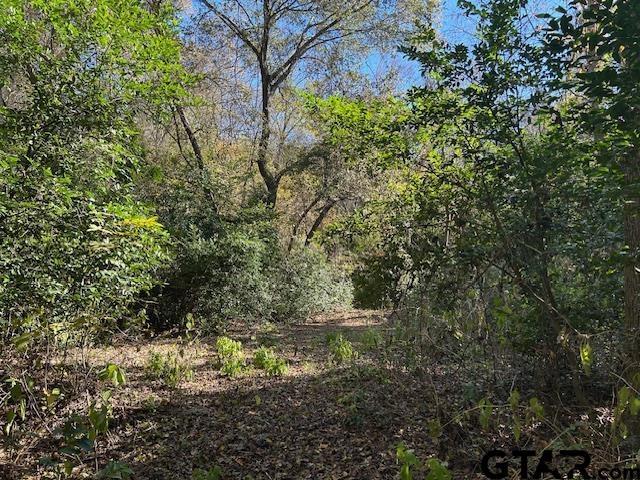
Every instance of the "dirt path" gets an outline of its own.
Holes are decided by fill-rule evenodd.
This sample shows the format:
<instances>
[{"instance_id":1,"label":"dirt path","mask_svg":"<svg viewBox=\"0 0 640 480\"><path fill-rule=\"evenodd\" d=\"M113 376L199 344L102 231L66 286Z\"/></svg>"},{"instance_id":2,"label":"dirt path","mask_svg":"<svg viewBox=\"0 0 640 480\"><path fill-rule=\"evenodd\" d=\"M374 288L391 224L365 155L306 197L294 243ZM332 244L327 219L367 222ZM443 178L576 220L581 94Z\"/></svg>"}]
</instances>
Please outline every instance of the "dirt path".
<instances>
[{"instance_id":1,"label":"dirt path","mask_svg":"<svg viewBox=\"0 0 640 480\"><path fill-rule=\"evenodd\" d=\"M357 361L338 366L329 361L326 335L332 332L341 332L362 352L363 331L373 328L382 331L387 327L384 317L376 312L355 311L319 318L297 326L248 330L240 328L232 329L227 335L243 342L247 355L261 343L270 345L289 362L290 369L283 377L267 377L263 372L254 370L235 378L224 377L217 369L213 341L189 347L186 354L192 357L193 379L171 389L145 375L144 366L151 351L166 351L175 348L170 340L156 340L143 345L103 349L92 352L92 363L111 361L124 365L129 377L128 385L117 396L117 423L112 426L107 445L101 445L112 457L129 464L138 479L190 479L193 469L220 466L225 479L389 479L397 477L395 446L402 441L423 458L440 453L427 432L429 420L434 417L433 391L397 369L387 368L376 352L360 353Z\"/></svg>"}]
</instances>

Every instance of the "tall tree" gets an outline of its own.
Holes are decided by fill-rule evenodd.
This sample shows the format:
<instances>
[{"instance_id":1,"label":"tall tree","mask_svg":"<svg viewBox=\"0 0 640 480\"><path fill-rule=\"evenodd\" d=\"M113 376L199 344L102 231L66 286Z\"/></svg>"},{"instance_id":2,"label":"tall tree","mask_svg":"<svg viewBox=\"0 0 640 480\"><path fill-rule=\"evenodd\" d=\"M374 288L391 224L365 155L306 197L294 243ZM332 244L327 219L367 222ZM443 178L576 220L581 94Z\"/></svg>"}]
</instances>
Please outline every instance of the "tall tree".
<instances>
[{"instance_id":1,"label":"tall tree","mask_svg":"<svg viewBox=\"0 0 640 480\"><path fill-rule=\"evenodd\" d=\"M256 160L257 166L266 188L266 203L273 207L276 203L280 181L287 171L277 169L269 159L269 151L274 113L273 108L273 96L295 75L296 69L322 47L339 44L343 46L349 41L387 42L391 37L400 38L409 28L408 18L417 11L431 9L431 2L395 2L391 5L374 0L333 0L329 1L277 0L198 0L207 12L212 14L219 24L239 40L252 58L259 74L260 122Z\"/></svg>"},{"instance_id":2,"label":"tall tree","mask_svg":"<svg viewBox=\"0 0 640 480\"><path fill-rule=\"evenodd\" d=\"M640 20L640 4L632 0L573 0L571 5L575 11L569 12L561 8L557 9L561 15L549 21L548 47L560 56L556 64L570 79L564 86L577 97L577 109L582 126L599 141L599 163L620 177L623 196L623 217L624 245L623 251L625 339L629 378L639 375L640 355L640 108L640 36L637 31Z\"/></svg>"}]
</instances>

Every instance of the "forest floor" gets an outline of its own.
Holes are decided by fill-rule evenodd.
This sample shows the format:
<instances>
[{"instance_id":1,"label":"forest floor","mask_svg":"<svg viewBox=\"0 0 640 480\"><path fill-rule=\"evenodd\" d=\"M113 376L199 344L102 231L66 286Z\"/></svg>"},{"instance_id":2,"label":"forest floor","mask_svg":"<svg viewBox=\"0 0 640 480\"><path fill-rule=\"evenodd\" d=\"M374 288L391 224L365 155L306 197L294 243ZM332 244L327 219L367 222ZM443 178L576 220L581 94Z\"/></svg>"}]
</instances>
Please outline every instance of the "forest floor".
<instances>
[{"instance_id":1,"label":"forest floor","mask_svg":"<svg viewBox=\"0 0 640 480\"><path fill-rule=\"evenodd\" d=\"M492 448L514 446L510 407L493 414L489 430L480 421L478 403L489 392L510 392L516 379L508 368L492 365L493 376L477 369L480 362L455 362L434 343L423 357L429 361L415 362L410 368L402 354L402 343L387 344L392 335L391 322L383 312L357 310L316 317L300 324L232 325L225 335L242 342L248 365L258 345L269 345L288 362L289 369L283 376L270 376L252 367L236 377L227 377L220 372L214 337L187 341L171 337L119 340L110 346L92 348L84 352L81 359L71 356L64 361L82 363L84 373L88 363L90 379L109 362L125 368L127 383L113 390L113 417L108 432L97 443L97 463L103 465L113 459L131 466L135 479L191 479L194 470L220 467L223 479L363 479L398 479L397 446L401 443L412 449L423 464L434 456L445 463L457 479L487 478L479 473L480 457ZM150 376L147 369L151 352L163 354L180 351L194 374L173 388ZM544 422L536 422L518 443L523 448L544 449L551 438L564 439L565 433L546 429ZM327 337L338 332L350 340L359 353L356 360L338 364L331 360ZM548 414L553 418L580 418L565 405ZM594 436L602 427L585 424L585 431L570 431L570 435ZM378 331L385 344L373 346L365 340L371 331ZM521 387L522 398L529 398L536 392ZM424 478L424 470L416 469L414 478ZM470 356L464 352L452 352L461 358ZM37 458L35 451L25 454Z\"/></svg>"},{"instance_id":2,"label":"forest floor","mask_svg":"<svg viewBox=\"0 0 640 480\"><path fill-rule=\"evenodd\" d=\"M95 349L90 352L89 361L98 367L108 361L124 366L128 377L127 385L114 396L116 423L111 426L107 444L100 445L108 456L129 464L139 479L190 479L193 469L220 466L224 478L288 479L389 479L397 477L396 447L402 441L421 458L446 454L446 444L435 444L428 431L429 422L435 416L434 392L446 402L448 388L452 388L444 373L428 376L431 381L382 365L374 353L360 353L358 359L345 365L330 362L326 336L337 331L352 340L356 349L361 349L358 340L364 331L373 327L383 331L388 328L384 314L371 311L351 311L312 319L304 323L276 328L232 328L226 335L242 341L247 355L261 343L271 344L289 363L289 371L281 377L269 377L256 369L232 378L223 376L217 368L214 342L203 340L185 348L185 356L192 359L193 377L172 390L147 377L144 368L151 351L161 352L175 349L175 339L158 339L142 344ZM457 467L472 470L479 459L470 457L467 462L457 462Z\"/></svg>"}]
</instances>

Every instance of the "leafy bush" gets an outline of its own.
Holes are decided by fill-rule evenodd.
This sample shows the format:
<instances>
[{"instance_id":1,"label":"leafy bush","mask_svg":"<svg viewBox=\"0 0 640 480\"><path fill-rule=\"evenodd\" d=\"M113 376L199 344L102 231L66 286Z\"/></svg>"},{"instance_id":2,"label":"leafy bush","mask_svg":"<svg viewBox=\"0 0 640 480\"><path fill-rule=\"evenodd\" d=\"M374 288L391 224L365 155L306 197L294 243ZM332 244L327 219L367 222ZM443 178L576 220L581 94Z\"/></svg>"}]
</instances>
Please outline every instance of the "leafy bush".
<instances>
[{"instance_id":1,"label":"leafy bush","mask_svg":"<svg viewBox=\"0 0 640 480\"><path fill-rule=\"evenodd\" d=\"M349 362L357 358L357 352L350 341L343 337L341 333L331 334L328 337L328 344L330 353L330 357L333 362L337 364L341 364Z\"/></svg>"},{"instance_id":2,"label":"leafy bush","mask_svg":"<svg viewBox=\"0 0 640 480\"><path fill-rule=\"evenodd\" d=\"M182 327L187 313L200 318L200 328L211 333L220 331L227 322L234 319L254 320L260 318L269 318L273 311L273 292L275 279L272 273L277 260L279 250L276 231L271 222L272 213L261 207L243 209L228 220L222 220L202 195L203 186L184 185L184 180L172 179L170 183L155 187L160 190L152 196L151 200L159 202L159 216L175 239L175 260L165 268L165 284L153 321L158 330L178 326ZM187 191L178 198L166 197L165 192L182 189Z\"/></svg>"},{"instance_id":3,"label":"leafy bush","mask_svg":"<svg viewBox=\"0 0 640 480\"><path fill-rule=\"evenodd\" d=\"M164 355L152 350L149 355L145 369L150 376L161 381L167 386L174 389L178 384L184 380L189 380L193 378L193 371L188 361L178 352L170 352Z\"/></svg>"},{"instance_id":4,"label":"leafy bush","mask_svg":"<svg viewBox=\"0 0 640 480\"><path fill-rule=\"evenodd\" d=\"M217 339L216 344L216 350L218 354L220 363L220 371L225 375L233 377L241 373L246 367L244 359L244 355L241 342L233 340L227 337L223 336Z\"/></svg>"},{"instance_id":5,"label":"leafy bush","mask_svg":"<svg viewBox=\"0 0 640 480\"><path fill-rule=\"evenodd\" d=\"M265 370L268 375L273 376L279 376L285 374L288 369L286 362L283 358L278 357L272 349L264 347L260 347L254 354L254 366L259 369Z\"/></svg>"},{"instance_id":6,"label":"leafy bush","mask_svg":"<svg viewBox=\"0 0 640 480\"><path fill-rule=\"evenodd\" d=\"M160 267L168 258L168 236L149 208L136 202L131 195L132 186L118 180L129 175L128 166L135 160L116 145L88 140L69 145L62 151L52 150L65 157L57 159L60 176L52 176L47 166L52 158L21 162L15 157L0 157L0 305L0 321L8 325L8 318L14 319L15 333L33 332L34 336L52 332L40 328L42 324L57 324L56 332L57 337L72 332L100 332L113 325L130 312L141 293L151 290L159 280L156 275ZM111 190L117 184L116 192Z\"/></svg>"},{"instance_id":7,"label":"leafy bush","mask_svg":"<svg viewBox=\"0 0 640 480\"><path fill-rule=\"evenodd\" d=\"M351 283L346 273L328 261L325 254L314 248L310 247L305 249L295 250L288 254L284 254L278 265L276 275L277 281L274 296L274 314L277 319L303 319L314 313L330 311L351 306L352 300L352 288Z\"/></svg>"},{"instance_id":8,"label":"leafy bush","mask_svg":"<svg viewBox=\"0 0 640 480\"><path fill-rule=\"evenodd\" d=\"M288 252L280 246L273 212L261 205L241 208L231 216L221 220L202 193L203 186L185 184L185 180L162 177L169 184L152 186L148 190L157 191L151 199L158 204L159 217L176 240L175 260L166 271L166 285L163 289L156 322L160 328L182 325L186 314L190 313L202 319L201 327L212 332L218 331L229 321L235 319L251 320L264 319L286 320L304 318L313 313L349 306L351 302L351 285L348 276L330 263L322 252L312 247ZM183 189L185 194L175 194Z\"/></svg>"},{"instance_id":9,"label":"leafy bush","mask_svg":"<svg viewBox=\"0 0 640 480\"><path fill-rule=\"evenodd\" d=\"M179 44L171 33L169 8L157 17L133 2L53 0L49 1L9 0L0 17L3 47L0 53L0 85L10 84L16 100L0 102L0 125L0 326L9 328L9 336L31 331L33 338L45 336L68 339L71 334L100 332L133 312L140 295L157 285L159 267L168 261L168 238L153 209L136 199L134 179L143 154L131 120L138 109L180 95L184 72L179 62ZM98 39L107 37L111 40L98 47Z\"/></svg>"},{"instance_id":10,"label":"leafy bush","mask_svg":"<svg viewBox=\"0 0 640 480\"><path fill-rule=\"evenodd\" d=\"M360 338L360 342L365 350L374 350L379 347L383 343L383 339L382 335L380 331L374 328L369 328L363 332Z\"/></svg>"}]
</instances>

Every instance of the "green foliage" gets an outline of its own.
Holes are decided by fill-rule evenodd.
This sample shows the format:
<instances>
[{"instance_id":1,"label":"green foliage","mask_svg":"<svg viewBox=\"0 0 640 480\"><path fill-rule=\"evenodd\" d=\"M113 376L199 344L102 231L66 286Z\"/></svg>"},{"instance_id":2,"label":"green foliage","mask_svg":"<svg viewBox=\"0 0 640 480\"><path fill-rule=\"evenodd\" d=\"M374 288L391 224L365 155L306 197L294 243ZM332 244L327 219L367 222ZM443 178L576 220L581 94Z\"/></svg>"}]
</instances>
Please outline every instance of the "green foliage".
<instances>
[{"instance_id":1,"label":"green foliage","mask_svg":"<svg viewBox=\"0 0 640 480\"><path fill-rule=\"evenodd\" d=\"M97 440L109 430L109 422L113 414L113 407L111 401L112 392L104 389L100 394L100 399L91 403L86 414L73 413L57 431L61 438L61 447L58 452L61 457L61 462L49 461L49 466L58 470L62 469L66 475L70 475L74 467L79 461L95 451ZM99 478L128 478L133 473L127 466L118 462L108 464L98 475L116 475Z\"/></svg>"},{"instance_id":2,"label":"green foliage","mask_svg":"<svg viewBox=\"0 0 640 480\"><path fill-rule=\"evenodd\" d=\"M285 320L303 319L314 313L325 312L350 307L352 302L352 288L350 280L344 271L329 262L326 256L319 250L313 247L301 249L295 249L281 258L278 265L275 280L277 282L274 294L274 315L276 319Z\"/></svg>"},{"instance_id":3,"label":"green foliage","mask_svg":"<svg viewBox=\"0 0 640 480\"><path fill-rule=\"evenodd\" d=\"M478 407L479 412L478 414L479 422L481 426L484 430L488 430L491 416L493 412L493 406L487 399L483 399L479 402Z\"/></svg>"},{"instance_id":4,"label":"green foliage","mask_svg":"<svg viewBox=\"0 0 640 480\"><path fill-rule=\"evenodd\" d=\"M291 320L306 318L310 314L349 306L351 302L351 285L347 275L340 269L330 264L323 253L313 248L285 252L279 245L273 213L262 206L242 208L232 219L216 221L217 215L197 192L186 198L178 197L172 205L170 195L176 195L175 187L167 199L164 188L153 198L161 202L159 216L178 241L177 257L167 272L167 285L164 290L161 310L170 323L179 325L187 312L201 318L201 327L210 331L218 331L224 324L233 319L256 320L260 319ZM200 218L204 212L209 212L209 218ZM184 210L184 216L178 214Z\"/></svg>"},{"instance_id":5,"label":"green foliage","mask_svg":"<svg viewBox=\"0 0 640 480\"><path fill-rule=\"evenodd\" d=\"M218 465L207 470L201 469L195 469L192 474L192 480L220 480L222 477L222 469Z\"/></svg>"},{"instance_id":6,"label":"green foliage","mask_svg":"<svg viewBox=\"0 0 640 480\"><path fill-rule=\"evenodd\" d=\"M235 341L225 336L220 336L216 341L216 350L220 358L224 359L236 357L242 357L242 343L239 341Z\"/></svg>"},{"instance_id":7,"label":"green foliage","mask_svg":"<svg viewBox=\"0 0 640 480\"><path fill-rule=\"evenodd\" d=\"M97 473L97 478L102 479L109 479L126 480L132 477L134 472L129 466L120 462L116 461L110 461L107 465Z\"/></svg>"},{"instance_id":8,"label":"green foliage","mask_svg":"<svg viewBox=\"0 0 640 480\"><path fill-rule=\"evenodd\" d=\"M145 368L148 375L152 378L159 380L165 385L170 388L176 388L183 380L191 380L193 377L193 371L189 361L184 356L181 351L173 351L163 354L152 350L149 354Z\"/></svg>"},{"instance_id":9,"label":"green foliage","mask_svg":"<svg viewBox=\"0 0 640 480\"><path fill-rule=\"evenodd\" d=\"M223 374L231 377L236 376L244 371L246 368L242 346L241 342L233 340L224 336L220 336L216 341L216 351L217 351L220 363L220 370Z\"/></svg>"},{"instance_id":10,"label":"green foliage","mask_svg":"<svg viewBox=\"0 0 640 480\"><path fill-rule=\"evenodd\" d=\"M220 372L224 375L231 377L234 377L240 374L246 370L246 365L244 359L240 358L229 358L222 361L220 368Z\"/></svg>"},{"instance_id":11,"label":"green foliage","mask_svg":"<svg viewBox=\"0 0 640 480\"><path fill-rule=\"evenodd\" d=\"M327 340L331 361L337 364L342 364L350 362L356 359L359 353L354 348L351 342L340 333L329 334Z\"/></svg>"},{"instance_id":12,"label":"green foliage","mask_svg":"<svg viewBox=\"0 0 640 480\"><path fill-rule=\"evenodd\" d=\"M381 346L383 342L383 338L382 334L379 330L375 328L369 327L362 333L359 340L362 345L363 349L369 351L375 350Z\"/></svg>"},{"instance_id":13,"label":"green foliage","mask_svg":"<svg viewBox=\"0 0 640 480\"><path fill-rule=\"evenodd\" d=\"M451 473L439 460L433 458L428 460L426 464L429 472L424 480L452 480L453 477Z\"/></svg>"},{"instance_id":14,"label":"green foliage","mask_svg":"<svg viewBox=\"0 0 640 480\"><path fill-rule=\"evenodd\" d=\"M261 347L254 353L254 359L253 363L256 368L264 370L270 376L279 376L283 375L287 372L288 368L286 361L282 358L278 357L271 348Z\"/></svg>"},{"instance_id":15,"label":"green foliage","mask_svg":"<svg viewBox=\"0 0 640 480\"><path fill-rule=\"evenodd\" d=\"M403 126L408 119L410 112L406 104L400 100L391 98L383 99L373 99L368 102L350 99L336 95L325 98L319 98L306 93L305 98L307 108L325 131L325 136L335 150L339 151L351 162L360 162L363 158L375 165L394 165L400 160L406 158L411 145L411 134Z\"/></svg>"},{"instance_id":16,"label":"green foliage","mask_svg":"<svg viewBox=\"0 0 640 480\"><path fill-rule=\"evenodd\" d=\"M156 16L135 1L90 0L7 0L0 19L0 85L11 85L13 99L0 105L0 237L0 322L14 334L33 332L33 341L46 337L66 340L76 332L99 333L129 314L139 297L157 284L157 269L168 259L167 234L156 219L152 208L137 201L132 180L142 155L131 120L138 108L155 106L181 94L180 80L187 79L180 62L171 9L163 8Z\"/></svg>"},{"instance_id":17,"label":"green foliage","mask_svg":"<svg viewBox=\"0 0 640 480\"><path fill-rule=\"evenodd\" d=\"M590 375L591 371L591 367L593 363L593 355L592 348L589 344L585 342L580 345L580 358L585 374Z\"/></svg>"},{"instance_id":18,"label":"green foliage","mask_svg":"<svg viewBox=\"0 0 640 480\"><path fill-rule=\"evenodd\" d=\"M617 400L615 408L613 412L613 420L611 425L611 429L615 439L621 438L626 439L629 435L633 433L629 428L628 424L635 420L640 412L640 396L628 386L622 386L617 393Z\"/></svg>"},{"instance_id":19,"label":"green foliage","mask_svg":"<svg viewBox=\"0 0 640 480\"><path fill-rule=\"evenodd\" d=\"M400 480L413 480L413 469L421 468L422 464L413 451L407 448L404 444L400 443L396 449L396 458L400 466ZM428 470L425 480L450 480L453 478L451 473L439 460L432 458L426 461L426 466Z\"/></svg>"},{"instance_id":20,"label":"green foliage","mask_svg":"<svg viewBox=\"0 0 640 480\"><path fill-rule=\"evenodd\" d=\"M124 370L116 364L110 363L105 366L105 368L98 373L98 378L103 381L110 381L114 387L118 387L124 385L126 382L126 378Z\"/></svg>"},{"instance_id":21,"label":"green foliage","mask_svg":"<svg viewBox=\"0 0 640 480\"><path fill-rule=\"evenodd\" d=\"M397 461L401 464L400 475L400 480L413 480L411 469L415 467L419 467L420 463L419 459L417 458L412 450L407 449L405 445L401 443L397 446L396 453L396 457Z\"/></svg>"}]
</instances>

